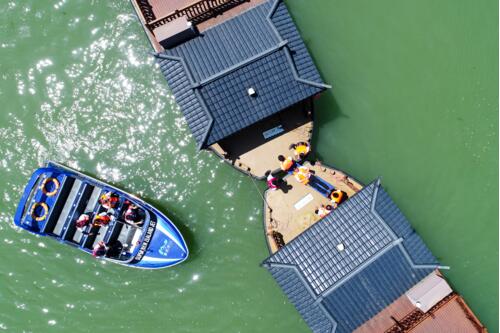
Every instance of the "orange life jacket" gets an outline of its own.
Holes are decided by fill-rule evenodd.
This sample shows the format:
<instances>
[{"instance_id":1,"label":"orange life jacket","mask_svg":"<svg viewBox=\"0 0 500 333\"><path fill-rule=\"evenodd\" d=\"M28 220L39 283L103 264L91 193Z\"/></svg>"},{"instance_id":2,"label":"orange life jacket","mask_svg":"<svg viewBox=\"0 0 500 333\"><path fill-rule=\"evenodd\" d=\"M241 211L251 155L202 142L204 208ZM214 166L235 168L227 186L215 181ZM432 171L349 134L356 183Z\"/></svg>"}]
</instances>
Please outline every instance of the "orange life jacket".
<instances>
[{"instance_id":1,"label":"orange life jacket","mask_svg":"<svg viewBox=\"0 0 500 333\"><path fill-rule=\"evenodd\" d=\"M110 217L107 215L97 215L94 220L93 223L95 226L101 226L109 224L110 220Z\"/></svg>"},{"instance_id":2,"label":"orange life jacket","mask_svg":"<svg viewBox=\"0 0 500 333\"><path fill-rule=\"evenodd\" d=\"M292 158L290 157L288 157L285 161L281 162L281 169L284 171L288 171L294 164L294 162Z\"/></svg>"},{"instance_id":3,"label":"orange life jacket","mask_svg":"<svg viewBox=\"0 0 500 333\"><path fill-rule=\"evenodd\" d=\"M338 204L342 203L347 197L346 193L340 190L336 190L332 192L330 196L331 200Z\"/></svg>"}]
</instances>

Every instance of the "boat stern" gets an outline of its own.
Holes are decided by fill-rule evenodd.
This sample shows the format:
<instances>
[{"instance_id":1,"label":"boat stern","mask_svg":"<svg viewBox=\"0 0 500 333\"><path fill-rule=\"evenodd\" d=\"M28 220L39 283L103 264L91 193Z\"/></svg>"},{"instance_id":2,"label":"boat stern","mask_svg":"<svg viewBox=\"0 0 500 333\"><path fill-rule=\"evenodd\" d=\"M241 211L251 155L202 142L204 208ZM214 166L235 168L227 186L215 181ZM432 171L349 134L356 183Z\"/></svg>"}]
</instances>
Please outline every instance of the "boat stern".
<instances>
[{"instance_id":1,"label":"boat stern","mask_svg":"<svg viewBox=\"0 0 500 333\"><path fill-rule=\"evenodd\" d=\"M24 190L14 217L14 223L15 225L31 232L39 234L44 232L45 227L51 216L52 211L59 194L61 185L64 183L66 177L57 170L53 168L48 167L38 169L33 173Z\"/></svg>"}]
</instances>

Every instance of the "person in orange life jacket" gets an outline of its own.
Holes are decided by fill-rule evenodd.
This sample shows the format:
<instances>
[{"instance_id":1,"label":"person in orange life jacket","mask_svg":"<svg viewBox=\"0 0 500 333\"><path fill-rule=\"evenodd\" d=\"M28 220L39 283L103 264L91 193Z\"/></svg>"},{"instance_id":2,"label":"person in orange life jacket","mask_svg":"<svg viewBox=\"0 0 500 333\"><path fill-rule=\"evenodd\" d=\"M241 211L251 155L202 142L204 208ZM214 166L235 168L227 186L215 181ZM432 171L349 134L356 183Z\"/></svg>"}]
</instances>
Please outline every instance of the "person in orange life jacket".
<instances>
[{"instance_id":1,"label":"person in orange life jacket","mask_svg":"<svg viewBox=\"0 0 500 333\"><path fill-rule=\"evenodd\" d=\"M271 171L269 170L265 173L267 184L269 189L274 191L275 190L278 188L278 178L272 175Z\"/></svg>"},{"instance_id":2,"label":"person in orange life jacket","mask_svg":"<svg viewBox=\"0 0 500 333\"><path fill-rule=\"evenodd\" d=\"M296 167L293 172L293 174L296 180L301 183L305 185L307 185L309 182L309 178L311 177L311 173L307 167L301 166L300 167Z\"/></svg>"},{"instance_id":3,"label":"person in orange life jacket","mask_svg":"<svg viewBox=\"0 0 500 333\"><path fill-rule=\"evenodd\" d=\"M93 226L99 227L101 226L105 226L109 224L111 220L110 213L105 212L99 213L101 214L96 215L93 221Z\"/></svg>"},{"instance_id":4,"label":"person in orange life jacket","mask_svg":"<svg viewBox=\"0 0 500 333\"><path fill-rule=\"evenodd\" d=\"M99 202L104 208L108 209L115 208L119 201L119 196L116 194L110 191L104 194L99 198Z\"/></svg>"},{"instance_id":5,"label":"person in orange life jacket","mask_svg":"<svg viewBox=\"0 0 500 333\"><path fill-rule=\"evenodd\" d=\"M285 158L283 155L279 155L278 158L278 159L280 162L280 166L283 171L287 172L293 169L296 163L291 157L289 157Z\"/></svg>"},{"instance_id":6,"label":"person in orange life jacket","mask_svg":"<svg viewBox=\"0 0 500 333\"><path fill-rule=\"evenodd\" d=\"M295 157L298 161L302 161L306 158L310 151L310 146L308 143L304 142L298 142L300 143L295 143L290 146L290 149L293 150Z\"/></svg>"},{"instance_id":7,"label":"person in orange life jacket","mask_svg":"<svg viewBox=\"0 0 500 333\"><path fill-rule=\"evenodd\" d=\"M348 199L347 193L338 189L333 191L332 192L330 195L330 199L331 199L335 209L337 206L344 202L347 198Z\"/></svg>"},{"instance_id":8,"label":"person in orange life jacket","mask_svg":"<svg viewBox=\"0 0 500 333\"><path fill-rule=\"evenodd\" d=\"M108 251L108 247L105 243L105 242L101 240L101 241L98 242L93 249L92 254L95 257L100 257L105 256L106 252Z\"/></svg>"},{"instance_id":9,"label":"person in orange life jacket","mask_svg":"<svg viewBox=\"0 0 500 333\"><path fill-rule=\"evenodd\" d=\"M141 213L139 207L131 203L130 203L124 215L124 218L127 223L132 224L137 226L142 224L143 222L141 215Z\"/></svg>"}]
</instances>

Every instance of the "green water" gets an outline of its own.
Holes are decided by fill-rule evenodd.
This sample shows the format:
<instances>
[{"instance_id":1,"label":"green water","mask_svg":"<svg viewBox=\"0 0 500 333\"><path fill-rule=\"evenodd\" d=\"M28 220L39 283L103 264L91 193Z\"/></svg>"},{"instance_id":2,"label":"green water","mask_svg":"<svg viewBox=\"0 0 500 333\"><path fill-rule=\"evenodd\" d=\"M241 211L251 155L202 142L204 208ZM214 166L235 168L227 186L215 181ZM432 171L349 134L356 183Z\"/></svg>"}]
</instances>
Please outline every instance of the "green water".
<instances>
[{"instance_id":1,"label":"green water","mask_svg":"<svg viewBox=\"0 0 500 333\"><path fill-rule=\"evenodd\" d=\"M206 152L197 153L192 138L149 52L149 45L128 1L80 0L42 1L12 1L0 1L0 189L0 328L13 332L130 332L306 332L308 328L269 275L258 264L267 256L262 227L261 200L251 181ZM319 100L314 145L322 160L343 169L366 183L381 175L383 184L441 262L452 267L445 274L491 332L498 332L498 17L496 1L407 1L373 1L291 0L286 1L325 80L335 87ZM192 254L187 263L162 271L142 271L101 263L76 250L14 229L11 224L17 201L30 173L46 159L53 159L78 168L144 197L170 215L185 235Z\"/></svg>"}]
</instances>

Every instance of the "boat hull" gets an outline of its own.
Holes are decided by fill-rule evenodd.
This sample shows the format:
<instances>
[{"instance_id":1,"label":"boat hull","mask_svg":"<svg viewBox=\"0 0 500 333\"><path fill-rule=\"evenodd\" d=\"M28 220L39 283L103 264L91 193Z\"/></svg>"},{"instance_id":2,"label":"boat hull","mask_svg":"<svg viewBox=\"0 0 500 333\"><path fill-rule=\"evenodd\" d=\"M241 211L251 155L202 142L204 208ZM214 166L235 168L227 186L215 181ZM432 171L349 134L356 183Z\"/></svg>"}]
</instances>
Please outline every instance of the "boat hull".
<instances>
[{"instance_id":1,"label":"boat hull","mask_svg":"<svg viewBox=\"0 0 500 333\"><path fill-rule=\"evenodd\" d=\"M135 268L156 269L169 267L185 261L190 253L180 232L168 217L152 206L133 195L77 171L53 162L48 162L46 167L35 170L25 188L14 217L15 225L34 234L52 238L62 243L76 247L90 254L100 241L120 249L112 256L104 255L99 258L115 263ZM78 229L75 222L81 214L97 215L103 212L111 216L111 222L104 226L89 225L86 229ZM144 216L140 226L123 220L125 208L131 205L138 206ZM99 197L105 192L111 192L119 198L116 209L106 211L100 203Z\"/></svg>"}]
</instances>

